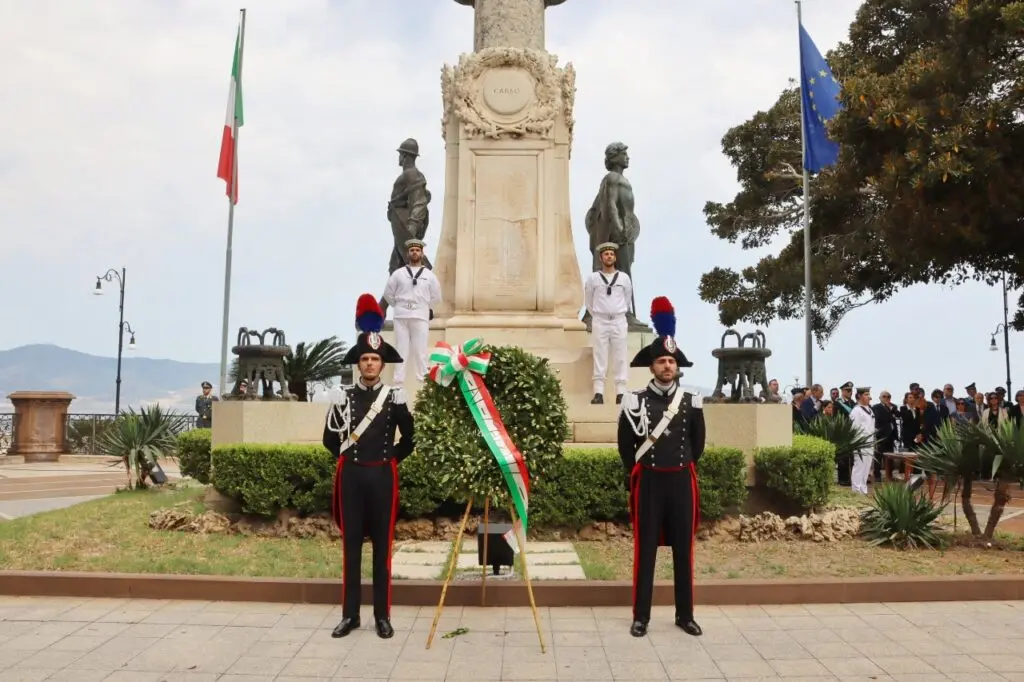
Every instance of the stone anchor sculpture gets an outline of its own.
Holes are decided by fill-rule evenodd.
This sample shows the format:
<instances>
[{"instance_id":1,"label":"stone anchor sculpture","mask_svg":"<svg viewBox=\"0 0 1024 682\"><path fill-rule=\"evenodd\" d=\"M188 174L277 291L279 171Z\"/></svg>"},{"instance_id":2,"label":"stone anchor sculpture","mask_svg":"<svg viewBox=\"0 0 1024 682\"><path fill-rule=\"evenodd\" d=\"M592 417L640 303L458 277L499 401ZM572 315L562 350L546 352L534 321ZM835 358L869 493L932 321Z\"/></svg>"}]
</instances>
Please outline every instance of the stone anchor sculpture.
<instances>
[{"instance_id":1,"label":"stone anchor sculpture","mask_svg":"<svg viewBox=\"0 0 1024 682\"><path fill-rule=\"evenodd\" d=\"M238 357L238 375L232 393L225 398L235 400L261 400L256 389L256 381L262 382L263 391L262 400L293 400L297 399L288 391L288 383L283 359L291 353L291 349L286 343L284 331L274 328L270 328L260 332L243 327L238 332L237 345L232 348L232 353ZM248 385L248 390L244 394L239 390L243 379ZM281 390L276 394L272 386L277 381ZM266 339L267 335L272 335L271 342L267 343Z\"/></svg>"},{"instance_id":2,"label":"stone anchor sculpture","mask_svg":"<svg viewBox=\"0 0 1024 682\"><path fill-rule=\"evenodd\" d=\"M712 398L722 402L758 402L757 394L754 390L754 385L759 385L762 390L767 390L767 375L765 361L773 353L766 347L765 334L759 330L742 336L734 329L728 329L723 333L719 348L712 351L712 355L719 360L718 380ZM738 347L725 347L726 339L731 336L736 336ZM731 387L731 395L726 399L721 389L728 383ZM745 345L748 340L752 341L750 346Z\"/></svg>"}]
</instances>

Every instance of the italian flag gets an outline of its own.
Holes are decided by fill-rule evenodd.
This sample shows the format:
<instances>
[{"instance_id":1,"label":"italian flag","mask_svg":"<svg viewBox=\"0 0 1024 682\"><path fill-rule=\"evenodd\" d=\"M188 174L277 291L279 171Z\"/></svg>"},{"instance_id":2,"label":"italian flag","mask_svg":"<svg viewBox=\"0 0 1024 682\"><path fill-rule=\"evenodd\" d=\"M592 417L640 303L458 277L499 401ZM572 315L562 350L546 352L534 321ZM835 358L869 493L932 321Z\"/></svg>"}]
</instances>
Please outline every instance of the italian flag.
<instances>
[{"instance_id":1,"label":"italian flag","mask_svg":"<svg viewBox=\"0 0 1024 682\"><path fill-rule=\"evenodd\" d=\"M226 182L226 193L233 203L237 204L238 198L237 186L233 187L233 180L236 170L236 150L235 125L239 128L244 124L242 91L240 78L241 56L241 26L236 39L226 116L222 137L217 177ZM237 176L234 180L237 184Z\"/></svg>"}]
</instances>

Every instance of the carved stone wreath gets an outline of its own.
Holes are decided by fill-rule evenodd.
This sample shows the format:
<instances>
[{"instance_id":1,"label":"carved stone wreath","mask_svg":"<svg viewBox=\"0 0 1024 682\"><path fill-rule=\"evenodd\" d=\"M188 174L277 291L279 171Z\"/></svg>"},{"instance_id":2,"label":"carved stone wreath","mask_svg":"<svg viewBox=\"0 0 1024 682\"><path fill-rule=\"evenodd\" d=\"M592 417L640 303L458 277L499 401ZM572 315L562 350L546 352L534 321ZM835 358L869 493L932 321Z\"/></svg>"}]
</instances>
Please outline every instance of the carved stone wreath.
<instances>
[{"instance_id":1,"label":"carved stone wreath","mask_svg":"<svg viewBox=\"0 0 1024 682\"><path fill-rule=\"evenodd\" d=\"M498 139L533 135L543 137L550 135L559 111L564 111L571 139L573 124L572 114L575 94L575 72L571 64L562 69L557 68L557 56L541 51L527 49L502 47L485 49L474 53L461 55L458 66L443 66L441 80L444 114L442 121L442 132L445 136L453 114L460 121L468 136ZM522 68L536 79L535 98L524 119L514 122L494 121L481 106L479 81L489 69L510 68Z\"/></svg>"}]
</instances>

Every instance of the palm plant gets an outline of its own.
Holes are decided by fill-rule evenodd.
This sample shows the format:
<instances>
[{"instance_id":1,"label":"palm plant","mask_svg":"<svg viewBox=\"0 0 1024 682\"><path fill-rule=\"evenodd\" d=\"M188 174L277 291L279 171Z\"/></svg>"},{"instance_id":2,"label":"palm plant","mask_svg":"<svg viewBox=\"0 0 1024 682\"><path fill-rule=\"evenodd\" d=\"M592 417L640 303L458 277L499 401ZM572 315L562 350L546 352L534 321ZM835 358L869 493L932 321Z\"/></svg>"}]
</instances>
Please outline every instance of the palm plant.
<instances>
[{"instance_id":1,"label":"palm plant","mask_svg":"<svg viewBox=\"0 0 1024 682\"><path fill-rule=\"evenodd\" d=\"M125 467L129 489L146 487L145 480L161 458L172 456L176 449L176 437L186 427L186 416L175 412L163 410L158 404L148 407L144 407L137 413L131 408L121 413L103 433L98 442L99 452L104 455L117 458L119 464Z\"/></svg>"},{"instance_id":2,"label":"palm plant","mask_svg":"<svg viewBox=\"0 0 1024 682\"><path fill-rule=\"evenodd\" d=\"M1024 476L1024 429L1012 420L1006 420L993 428L983 421L975 426L972 434L985 449L994 453L992 468L992 477L995 484L994 499L984 533L985 538L991 539L1007 504L1010 500L1010 484L1014 481L1020 481Z\"/></svg>"},{"instance_id":3,"label":"palm plant","mask_svg":"<svg viewBox=\"0 0 1024 682\"><path fill-rule=\"evenodd\" d=\"M348 346L334 335L311 344L304 342L298 343L292 352L284 358L285 373L288 383L288 390L299 401L308 402L312 385L319 383L328 384L333 379L341 375L344 367L343 361ZM235 383L238 379L238 361L236 357L232 362L229 375L230 382Z\"/></svg>"},{"instance_id":4,"label":"palm plant","mask_svg":"<svg viewBox=\"0 0 1024 682\"><path fill-rule=\"evenodd\" d=\"M921 491L903 484L885 483L875 488L868 508L861 513L861 534L873 546L889 544L898 549L926 547L935 549L939 544L937 520L942 513L943 507L935 503Z\"/></svg>"},{"instance_id":5,"label":"palm plant","mask_svg":"<svg viewBox=\"0 0 1024 682\"><path fill-rule=\"evenodd\" d=\"M838 465L848 467L855 454L863 450L873 450L876 440L873 434L868 436L863 435L854 425L850 419L843 415L831 415L821 414L816 417L805 426L800 425L800 432L810 436L818 437L833 444L836 450L835 458Z\"/></svg>"},{"instance_id":6,"label":"palm plant","mask_svg":"<svg viewBox=\"0 0 1024 682\"><path fill-rule=\"evenodd\" d=\"M936 435L916 451L916 465L925 471L936 475L944 480L942 503L944 507L955 496L959 485L962 510L973 535L978 536L982 534L972 500L973 484L980 459L981 444L977 427L971 424L947 420L940 424Z\"/></svg>"}]
</instances>

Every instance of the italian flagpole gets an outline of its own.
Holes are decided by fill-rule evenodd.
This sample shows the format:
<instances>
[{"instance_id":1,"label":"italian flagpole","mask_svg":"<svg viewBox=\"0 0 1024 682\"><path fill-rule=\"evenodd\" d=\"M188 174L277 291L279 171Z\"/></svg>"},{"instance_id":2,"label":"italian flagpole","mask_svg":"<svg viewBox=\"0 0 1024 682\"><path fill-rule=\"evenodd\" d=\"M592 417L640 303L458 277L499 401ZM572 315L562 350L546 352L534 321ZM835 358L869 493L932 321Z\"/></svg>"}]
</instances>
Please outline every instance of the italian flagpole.
<instances>
[{"instance_id":1,"label":"italian flagpole","mask_svg":"<svg viewBox=\"0 0 1024 682\"><path fill-rule=\"evenodd\" d=\"M226 182L226 191L229 203L225 264L219 393L227 392L228 356L228 339L231 283L234 210L238 200L238 153L239 131L244 123L242 87L242 69L246 11L243 7L240 11L240 19L236 39L227 107L218 167L218 177Z\"/></svg>"}]
</instances>

